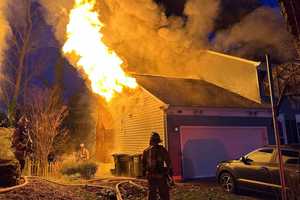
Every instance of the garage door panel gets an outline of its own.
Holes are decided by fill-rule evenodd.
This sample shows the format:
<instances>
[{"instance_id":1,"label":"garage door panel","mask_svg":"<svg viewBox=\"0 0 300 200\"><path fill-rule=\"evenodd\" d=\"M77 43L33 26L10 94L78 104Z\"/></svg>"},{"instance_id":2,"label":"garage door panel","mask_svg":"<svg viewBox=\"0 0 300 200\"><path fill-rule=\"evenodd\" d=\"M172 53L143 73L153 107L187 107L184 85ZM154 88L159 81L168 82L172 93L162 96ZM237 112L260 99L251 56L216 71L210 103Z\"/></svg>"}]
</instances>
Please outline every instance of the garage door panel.
<instances>
[{"instance_id":1,"label":"garage door panel","mask_svg":"<svg viewBox=\"0 0 300 200\"><path fill-rule=\"evenodd\" d=\"M263 127L256 128L226 127L181 127L181 142L182 158L183 176L187 179L191 178L210 177L215 175L215 170L217 163L223 160L234 159L238 158L242 155L256 148L263 146L266 142L266 129Z\"/></svg>"}]
</instances>

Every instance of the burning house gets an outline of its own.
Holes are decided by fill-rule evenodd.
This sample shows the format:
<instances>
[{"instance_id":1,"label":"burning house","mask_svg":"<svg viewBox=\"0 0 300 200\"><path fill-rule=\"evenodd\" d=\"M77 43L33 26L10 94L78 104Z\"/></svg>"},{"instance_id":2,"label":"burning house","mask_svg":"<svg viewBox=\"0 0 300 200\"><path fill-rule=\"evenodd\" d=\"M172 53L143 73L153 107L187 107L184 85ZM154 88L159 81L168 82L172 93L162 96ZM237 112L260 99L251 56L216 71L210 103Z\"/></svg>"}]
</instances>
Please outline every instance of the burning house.
<instances>
[{"instance_id":1,"label":"burning house","mask_svg":"<svg viewBox=\"0 0 300 200\"><path fill-rule=\"evenodd\" d=\"M260 63L205 50L206 46L192 36L199 34L194 32L203 23L192 23L202 18L194 14L192 6L187 6L186 14L190 14L190 22L184 27L182 19L168 20L159 6L152 1L139 3L134 6L123 4L116 6L106 6L113 11L103 12L112 14L111 18L103 16L107 21L106 27L101 21L96 10L96 1L88 1L76 0L73 8L69 13L66 33L67 39L64 43L63 51L73 65L86 77L92 90L103 97L108 103L109 110L113 117L114 131L116 135L118 151L124 153L133 154L140 153L148 146L149 136L152 131L158 131L164 139L163 144L169 149L174 167L174 172L177 177L185 179L214 176L214 171L217 163L222 160L236 158L249 151L265 144L274 143L274 138L270 107L261 101L261 94L258 70ZM123 61L116 52L127 58L130 64L146 67L152 65L162 70L151 75L135 74L133 78L127 75L123 70ZM215 2L211 12L207 17L213 19L218 10ZM144 8L142 12L137 12L136 5ZM128 93L121 93L128 88L133 89ZM208 27L201 36L212 30ZM136 57L146 62L135 62ZM200 42L199 46L193 47L196 41ZM103 41L110 41L108 47ZM201 4L194 8L198 11ZM281 136L286 139L287 135ZM114 1L118 3L124 1Z\"/></svg>"},{"instance_id":2,"label":"burning house","mask_svg":"<svg viewBox=\"0 0 300 200\"><path fill-rule=\"evenodd\" d=\"M260 91L257 71L258 63L213 52L207 51L206 59L210 58L215 61L210 63L203 61L211 71L208 73L217 72L219 68L225 64L232 64L226 66L227 70L223 74L217 73L214 80L207 80L196 78L197 70L190 76L183 76L173 77L165 74L153 75L145 75L137 74L133 75L139 86L131 95L117 98L113 104L120 107L119 118L119 130L116 130L120 152L131 154L141 153L148 145L150 133L153 131L160 132L164 144L169 150L174 167L174 173L177 178L189 179L214 176L216 166L219 161L229 159L237 158L245 153L263 145L274 142L271 113L270 107L259 100ZM234 79L244 79L247 84L233 84ZM126 97L125 101L119 100Z\"/></svg>"}]
</instances>

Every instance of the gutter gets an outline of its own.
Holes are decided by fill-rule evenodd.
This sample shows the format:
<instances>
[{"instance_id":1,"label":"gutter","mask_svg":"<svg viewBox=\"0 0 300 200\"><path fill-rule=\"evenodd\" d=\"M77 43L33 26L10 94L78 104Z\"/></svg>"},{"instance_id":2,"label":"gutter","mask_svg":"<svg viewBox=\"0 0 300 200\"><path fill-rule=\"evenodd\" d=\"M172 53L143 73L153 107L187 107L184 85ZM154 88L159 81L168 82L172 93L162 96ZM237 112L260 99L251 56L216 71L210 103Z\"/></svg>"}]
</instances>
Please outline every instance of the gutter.
<instances>
[{"instance_id":1,"label":"gutter","mask_svg":"<svg viewBox=\"0 0 300 200\"><path fill-rule=\"evenodd\" d=\"M168 104L164 104L166 105L159 107L162 109L163 113L163 118L164 134L164 145L167 150L169 150L168 139L168 132L167 117L167 112L165 112L169 109L170 105Z\"/></svg>"}]
</instances>

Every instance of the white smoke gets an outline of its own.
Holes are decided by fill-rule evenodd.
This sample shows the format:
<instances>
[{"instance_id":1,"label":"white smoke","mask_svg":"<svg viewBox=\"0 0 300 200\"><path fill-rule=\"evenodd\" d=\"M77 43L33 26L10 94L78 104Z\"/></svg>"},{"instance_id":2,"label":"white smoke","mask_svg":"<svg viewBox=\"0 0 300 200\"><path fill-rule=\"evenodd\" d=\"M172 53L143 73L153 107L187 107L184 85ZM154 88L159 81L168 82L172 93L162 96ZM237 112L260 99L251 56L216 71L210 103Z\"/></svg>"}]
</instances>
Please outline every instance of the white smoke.
<instances>
[{"instance_id":1,"label":"white smoke","mask_svg":"<svg viewBox=\"0 0 300 200\"><path fill-rule=\"evenodd\" d=\"M188 19L186 22L180 17L174 17L166 18L164 10L151 0L136 1L136 0L121 1L113 0L106 0L105 3L109 11L104 13L103 20L106 25L104 29L104 38L106 43L115 50L127 60L130 67L137 71L160 71L177 74L176 71L189 67L194 67L188 65L191 61L196 60L203 49L207 48L207 34L212 31L214 19L217 14L218 6L218 1L204 0L206 1L196 0L192 0L188 1L184 11ZM205 12L199 12L199 10L205 10Z\"/></svg>"},{"instance_id":2,"label":"white smoke","mask_svg":"<svg viewBox=\"0 0 300 200\"><path fill-rule=\"evenodd\" d=\"M4 75L4 65L5 53L8 47L8 43L7 41L9 36L11 32L9 24L7 20L7 15L6 17L7 11L7 1L5 0L1 0L0 3L0 101L4 100L5 102L6 97L6 93L4 88L2 88L6 78Z\"/></svg>"},{"instance_id":3,"label":"white smoke","mask_svg":"<svg viewBox=\"0 0 300 200\"><path fill-rule=\"evenodd\" d=\"M1 0L0 3L0 68L3 63L3 60L5 55L5 51L8 47L8 43L7 40L9 36L10 32L11 33L9 24L7 20L7 6L8 1L4 0Z\"/></svg>"},{"instance_id":4,"label":"white smoke","mask_svg":"<svg viewBox=\"0 0 300 200\"><path fill-rule=\"evenodd\" d=\"M218 13L219 0L189 0L186 5L184 12L188 19L187 21L180 17L173 17L167 18L164 12L164 9L151 0L128 0L124 1L114 0L99 0L97 6L101 20L105 26L102 31L104 35L104 42L121 56L126 63L130 70L141 72L148 72L148 73L160 71L171 73L177 73L191 67L190 64L196 64L199 57L204 49L208 48L208 44L207 35L213 30L214 20ZM68 11L74 5L67 0L40 0L46 9L48 22L53 25L58 39L63 43L65 38L64 34L68 18Z\"/></svg>"},{"instance_id":5,"label":"white smoke","mask_svg":"<svg viewBox=\"0 0 300 200\"><path fill-rule=\"evenodd\" d=\"M40 4L42 4L45 10L45 18L49 24L53 26L54 32L57 39L62 43L65 41L66 37L66 25L68 24L69 20L68 18L69 12L73 6L74 2L73 0L39 0Z\"/></svg>"},{"instance_id":6,"label":"white smoke","mask_svg":"<svg viewBox=\"0 0 300 200\"><path fill-rule=\"evenodd\" d=\"M268 8L262 7L257 9L229 28L216 33L216 37L212 45L208 40L208 36L214 29L215 20L220 12L220 0L188 0L185 5L184 14L186 18L176 16L166 17L164 9L157 4L152 0L97 0L97 7L101 20L105 26L102 30L104 34L104 42L111 48L119 54L127 64L129 70L148 73L159 72L170 74L176 74L185 72L192 68L196 68L203 49L211 49L247 58L257 58L257 54L271 53L275 57L283 61L291 59L294 55L294 51L291 47L291 36L285 29L284 22L278 11ZM68 15L69 11L73 6L74 2L69 0L39 0L46 9L46 17L49 23L53 25L57 38L64 44L66 26L68 22Z\"/></svg>"}]
</instances>

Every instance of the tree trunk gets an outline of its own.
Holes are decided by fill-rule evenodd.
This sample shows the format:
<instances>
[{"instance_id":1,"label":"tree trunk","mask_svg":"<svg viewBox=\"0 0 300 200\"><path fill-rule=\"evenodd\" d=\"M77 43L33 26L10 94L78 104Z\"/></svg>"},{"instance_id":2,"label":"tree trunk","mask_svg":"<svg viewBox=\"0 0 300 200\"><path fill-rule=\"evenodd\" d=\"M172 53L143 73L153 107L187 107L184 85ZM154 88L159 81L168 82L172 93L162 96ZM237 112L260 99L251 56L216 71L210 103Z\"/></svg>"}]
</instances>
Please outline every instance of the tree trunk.
<instances>
[{"instance_id":1,"label":"tree trunk","mask_svg":"<svg viewBox=\"0 0 300 200\"><path fill-rule=\"evenodd\" d=\"M26 55L28 54L30 46L31 38L32 27L31 10L31 1L28 0L26 10L27 8L26 15L26 23L25 28L26 26L24 33L20 32L20 35L22 35L24 39L22 44L21 45L18 60L18 64L16 74L16 79L14 91L13 96L8 109L8 115L10 126L13 126L15 121L15 117L18 100L21 88L21 83L23 78L24 72Z\"/></svg>"}]
</instances>

